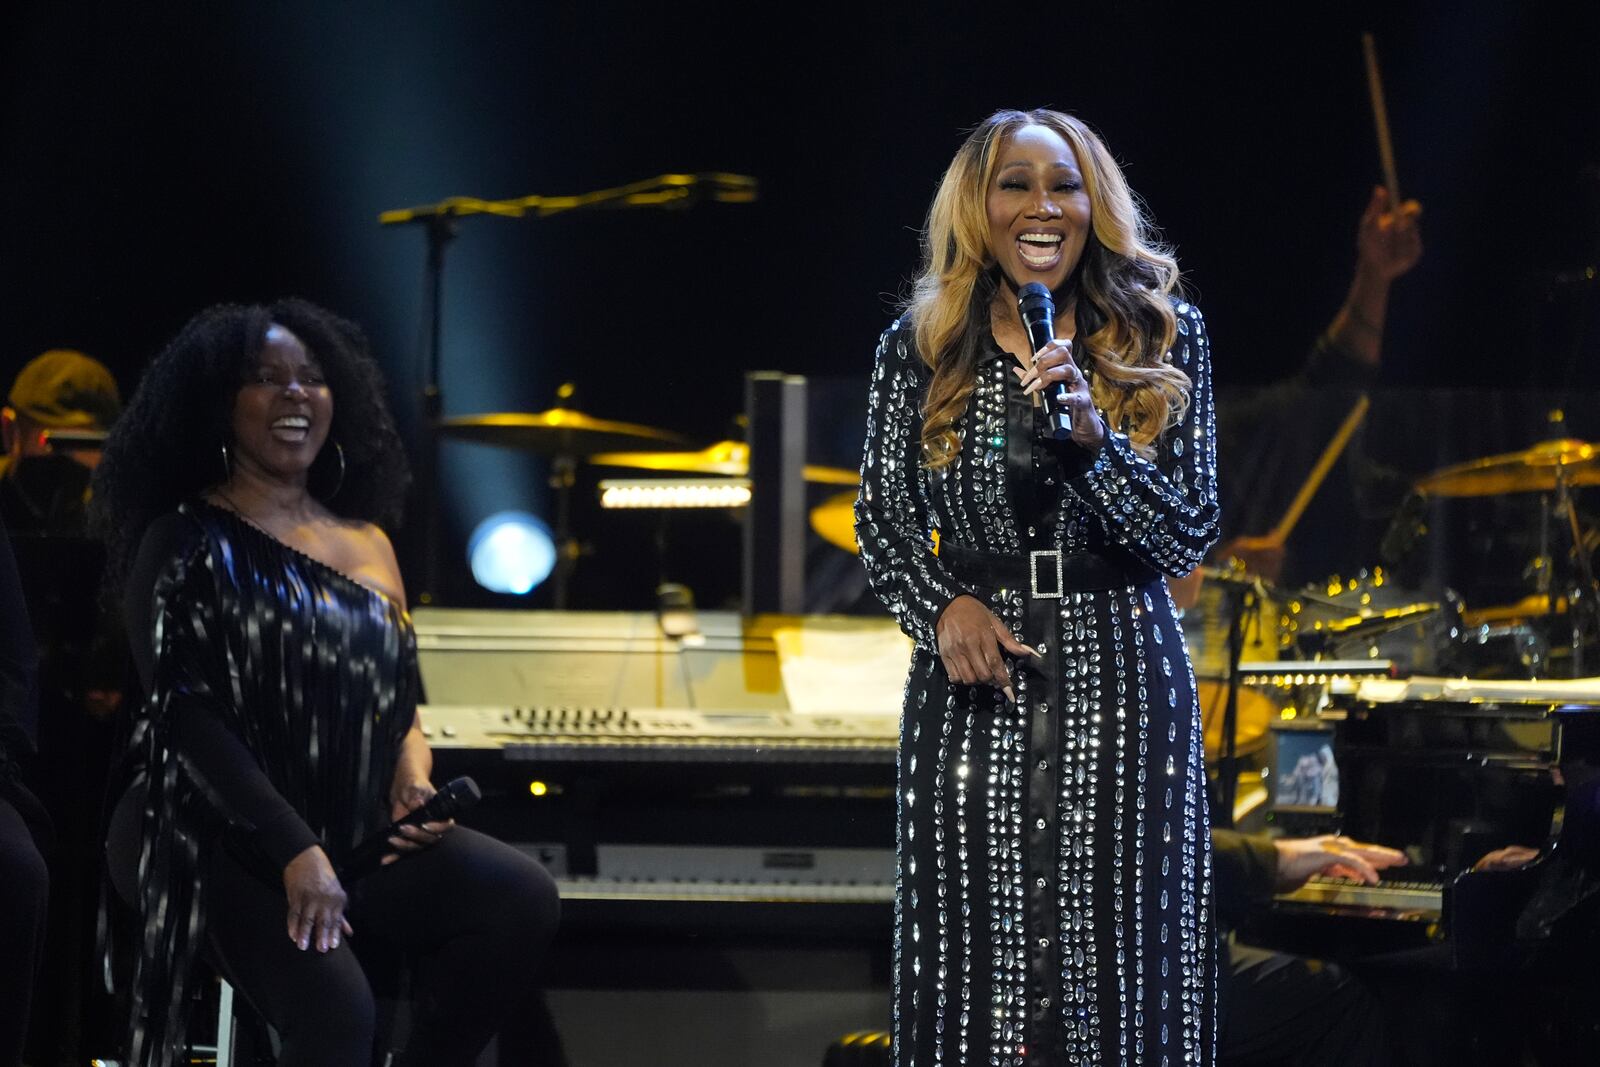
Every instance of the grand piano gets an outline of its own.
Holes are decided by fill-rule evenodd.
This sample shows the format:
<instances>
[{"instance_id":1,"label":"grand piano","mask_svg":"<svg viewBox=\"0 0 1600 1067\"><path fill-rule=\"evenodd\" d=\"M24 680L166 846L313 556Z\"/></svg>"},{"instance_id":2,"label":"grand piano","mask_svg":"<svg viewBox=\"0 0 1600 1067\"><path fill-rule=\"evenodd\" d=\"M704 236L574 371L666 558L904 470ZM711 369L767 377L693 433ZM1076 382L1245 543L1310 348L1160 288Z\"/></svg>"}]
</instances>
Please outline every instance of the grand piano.
<instances>
[{"instance_id":1,"label":"grand piano","mask_svg":"<svg viewBox=\"0 0 1600 1067\"><path fill-rule=\"evenodd\" d=\"M1443 1063L1600 1063L1600 978L1594 966L1600 941L1600 684L1593 680L1541 682L1414 678L1366 680L1326 703L1313 726L1301 724L1287 733L1326 732L1337 768L1338 798L1332 809L1287 803L1270 817L1289 833L1329 830L1403 849L1412 861L1373 888L1325 878L1280 896L1240 931L1245 941L1354 964L1381 992L1428 1001L1445 1031L1430 1035L1426 1048ZM1483 856L1511 844L1537 849L1537 858L1515 869L1478 869Z\"/></svg>"}]
</instances>

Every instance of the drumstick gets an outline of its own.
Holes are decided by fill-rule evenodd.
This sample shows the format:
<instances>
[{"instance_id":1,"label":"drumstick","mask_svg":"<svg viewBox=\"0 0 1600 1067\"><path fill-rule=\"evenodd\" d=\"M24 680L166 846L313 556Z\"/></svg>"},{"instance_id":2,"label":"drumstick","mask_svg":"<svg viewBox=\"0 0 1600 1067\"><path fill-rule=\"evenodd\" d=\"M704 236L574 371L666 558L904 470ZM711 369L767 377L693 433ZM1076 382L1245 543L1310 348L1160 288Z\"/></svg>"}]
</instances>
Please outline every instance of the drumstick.
<instances>
[{"instance_id":1,"label":"drumstick","mask_svg":"<svg viewBox=\"0 0 1600 1067\"><path fill-rule=\"evenodd\" d=\"M1362 33L1362 40L1368 85L1375 124L1379 155L1389 199L1389 210L1397 211L1401 204L1385 100L1372 33Z\"/></svg>"},{"instance_id":2,"label":"drumstick","mask_svg":"<svg viewBox=\"0 0 1600 1067\"><path fill-rule=\"evenodd\" d=\"M1306 480L1280 521L1267 536L1267 541L1274 546L1283 546L1335 462L1342 453L1349 440L1364 418L1370 404L1368 396L1362 393L1324 449Z\"/></svg>"}]
</instances>

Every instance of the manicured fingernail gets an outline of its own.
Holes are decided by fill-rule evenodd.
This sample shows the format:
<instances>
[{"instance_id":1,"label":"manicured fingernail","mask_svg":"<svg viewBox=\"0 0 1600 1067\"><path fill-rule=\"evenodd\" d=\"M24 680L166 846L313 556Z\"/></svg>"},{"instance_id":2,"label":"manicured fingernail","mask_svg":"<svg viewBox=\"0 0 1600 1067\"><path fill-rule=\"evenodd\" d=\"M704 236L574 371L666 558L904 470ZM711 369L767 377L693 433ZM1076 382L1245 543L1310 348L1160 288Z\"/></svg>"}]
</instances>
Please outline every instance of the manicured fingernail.
<instances>
[{"instance_id":1,"label":"manicured fingernail","mask_svg":"<svg viewBox=\"0 0 1600 1067\"><path fill-rule=\"evenodd\" d=\"M302 936L298 943L299 950L306 951L309 947L309 936Z\"/></svg>"},{"instance_id":2,"label":"manicured fingernail","mask_svg":"<svg viewBox=\"0 0 1600 1067\"><path fill-rule=\"evenodd\" d=\"M1015 704L1017 699L1011 686L1005 686L1003 691L1007 698L1008 702Z\"/></svg>"}]
</instances>

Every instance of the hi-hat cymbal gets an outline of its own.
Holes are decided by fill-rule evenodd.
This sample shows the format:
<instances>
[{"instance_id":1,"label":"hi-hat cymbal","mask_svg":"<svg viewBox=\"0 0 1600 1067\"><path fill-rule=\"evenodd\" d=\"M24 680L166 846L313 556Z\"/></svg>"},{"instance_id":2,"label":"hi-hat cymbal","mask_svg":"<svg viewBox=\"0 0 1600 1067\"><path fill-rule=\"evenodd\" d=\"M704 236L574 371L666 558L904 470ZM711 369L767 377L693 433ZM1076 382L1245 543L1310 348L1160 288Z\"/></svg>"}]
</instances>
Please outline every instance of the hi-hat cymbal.
<instances>
[{"instance_id":1,"label":"hi-hat cymbal","mask_svg":"<svg viewBox=\"0 0 1600 1067\"><path fill-rule=\"evenodd\" d=\"M813 530L827 542L852 553L859 553L854 528L854 506L858 493L855 489L835 495L810 511L810 523Z\"/></svg>"},{"instance_id":2,"label":"hi-hat cymbal","mask_svg":"<svg viewBox=\"0 0 1600 1067\"><path fill-rule=\"evenodd\" d=\"M1489 457L1440 469L1420 479L1414 487L1418 493L1444 497L1470 497L1522 492L1551 491L1556 488L1558 474L1571 486L1600 484L1600 447L1575 439L1558 439L1537 444L1523 451Z\"/></svg>"},{"instance_id":3,"label":"hi-hat cymbal","mask_svg":"<svg viewBox=\"0 0 1600 1067\"><path fill-rule=\"evenodd\" d=\"M722 441L698 451L660 452L609 452L589 457L589 462L596 465L685 473L742 477L748 475L749 451L747 443L735 441ZM812 465L805 465L803 472L806 481L820 484L857 485L860 479L856 472L840 468Z\"/></svg>"},{"instance_id":4,"label":"hi-hat cymbal","mask_svg":"<svg viewBox=\"0 0 1600 1067\"><path fill-rule=\"evenodd\" d=\"M452 417L440 420L437 426L440 435L454 439L521 449L544 455L583 456L625 448L655 445L678 445L687 443L686 439L677 434L647 426L597 418L572 409L555 408L539 413L506 412Z\"/></svg>"}]
</instances>

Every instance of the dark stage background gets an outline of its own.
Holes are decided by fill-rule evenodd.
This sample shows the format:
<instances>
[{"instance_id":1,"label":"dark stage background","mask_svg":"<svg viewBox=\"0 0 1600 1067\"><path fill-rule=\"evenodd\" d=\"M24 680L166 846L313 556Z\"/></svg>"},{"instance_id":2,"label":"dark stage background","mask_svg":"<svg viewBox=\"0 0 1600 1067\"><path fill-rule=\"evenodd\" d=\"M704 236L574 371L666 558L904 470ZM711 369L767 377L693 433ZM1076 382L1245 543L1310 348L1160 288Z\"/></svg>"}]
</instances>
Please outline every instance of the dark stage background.
<instances>
[{"instance_id":1,"label":"dark stage background","mask_svg":"<svg viewBox=\"0 0 1600 1067\"><path fill-rule=\"evenodd\" d=\"M414 436L424 240L419 230L377 227L380 210L458 196L580 192L669 171L729 170L760 178L759 204L572 216L542 221L466 220L447 267L443 382L447 413L547 408L559 382L577 382L575 406L597 415L661 425L707 442L730 436L746 369L771 368L845 382L828 396L852 397L917 258L916 227L964 128L997 106L1053 105L1080 113L1103 133L1178 252L1214 335L1219 384L1248 387L1286 374L1341 301L1352 264L1354 223L1379 172L1358 46L1362 28L1378 33L1403 191L1424 201L1425 261L1394 290L1384 380L1400 387L1565 387L1585 287L1569 276L1600 257L1600 4L1497 3L1300 6L1221 16L1216 5L976 5L956 19L909 7L327 2L284 0L268 4L14 5L5 16L0 195L7 209L0 251L0 376L47 346L79 346L110 364L130 390L142 365L188 315L208 303L302 294L363 322L386 366L403 423ZM453 444L444 453L452 537L502 507L548 508L540 463L503 452ZM655 572L651 521L584 511L600 554L579 572L578 603L623 606L648 600ZM707 553L738 545L732 522L706 517L676 527L673 568L700 573ZM812 461L854 467L858 400L836 400ZM1595 385L1592 332L1574 384ZM737 579L696 578L714 601Z\"/></svg>"}]
</instances>

